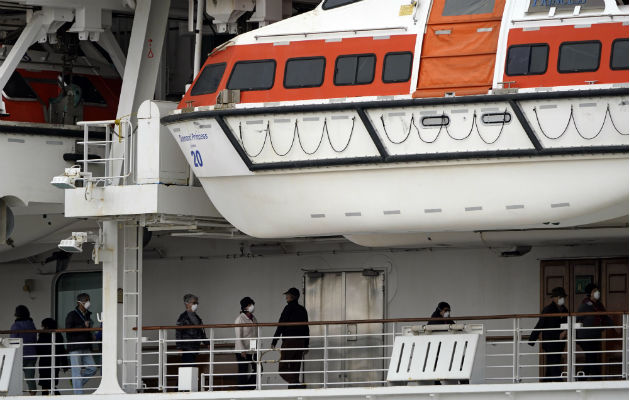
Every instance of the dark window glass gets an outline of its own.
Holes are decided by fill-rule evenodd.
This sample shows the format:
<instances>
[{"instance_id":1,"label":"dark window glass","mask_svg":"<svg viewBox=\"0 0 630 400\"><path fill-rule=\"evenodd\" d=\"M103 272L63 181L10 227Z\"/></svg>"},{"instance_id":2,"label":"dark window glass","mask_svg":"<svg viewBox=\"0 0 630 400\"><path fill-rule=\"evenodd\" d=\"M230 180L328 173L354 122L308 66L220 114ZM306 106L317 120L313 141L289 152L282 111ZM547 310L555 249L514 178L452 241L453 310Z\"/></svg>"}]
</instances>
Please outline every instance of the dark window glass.
<instances>
[{"instance_id":1,"label":"dark window glass","mask_svg":"<svg viewBox=\"0 0 630 400\"><path fill-rule=\"evenodd\" d=\"M376 61L376 56L368 54L369 55L361 55L341 56L337 58L336 64L334 81L335 85L355 85L368 84L372 82L374 78L374 73Z\"/></svg>"},{"instance_id":2,"label":"dark window glass","mask_svg":"<svg viewBox=\"0 0 630 400\"><path fill-rule=\"evenodd\" d=\"M482 122L486 124L503 124L511 122L511 114L506 112L502 113L494 113L482 114Z\"/></svg>"},{"instance_id":3,"label":"dark window glass","mask_svg":"<svg viewBox=\"0 0 630 400\"><path fill-rule=\"evenodd\" d=\"M284 80L284 86L287 88L296 88L317 87L323 85L325 66L325 57L317 57L315 58L301 58L288 60L286 64Z\"/></svg>"},{"instance_id":4,"label":"dark window glass","mask_svg":"<svg viewBox=\"0 0 630 400\"><path fill-rule=\"evenodd\" d=\"M213 93L217 90L227 65L224 63L219 64L214 64L206 66L202 71L190 93L193 96Z\"/></svg>"},{"instance_id":5,"label":"dark window glass","mask_svg":"<svg viewBox=\"0 0 630 400\"><path fill-rule=\"evenodd\" d=\"M629 58L628 39L616 39L612 45L612 51L610 65L611 69L616 70L625 70L629 69L629 64L628 66Z\"/></svg>"},{"instance_id":6,"label":"dark window glass","mask_svg":"<svg viewBox=\"0 0 630 400\"><path fill-rule=\"evenodd\" d=\"M242 61L235 64L228 82L227 88L233 90L266 90L273 87L276 64L274 60L259 60L255 61Z\"/></svg>"},{"instance_id":7,"label":"dark window glass","mask_svg":"<svg viewBox=\"0 0 630 400\"><path fill-rule=\"evenodd\" d=\"M72 82L81 88L81 94L82 98L85 103L101 104L106 105L107 103L95 86L92 83L88 77L77 75L72 75Z\"/></svg>"},{"instance_id":8,"label":"dark window glass","mask_svg":"<svg viewBox=\"0 0 630 400\"><path fill-rule=\"evenodd\" d=\"M492 13L494 8L494 0L445 0L445 4L442 15L445 16L455 16L464 15L483 14Z\"/></svg>"},{"instance_id":9,"label":"dark window glass","mask_svg":"<svg viewBox=\"0 0 630 400\"><path fill-rule=\"evenodd\" d=\"M450 123L450 119L447 115L443 115L441 116L435 116L423 117L421 121L423 126L428 127L444 126L448 126Z\"/></svg>"},{"instance_id":10,"label":"dark window glass","mask_svg":"<svg viewBox=\"0 0 630 400\"><path fill-rule=\"evenodd\" d=\"M323 9L326 10L346 5L357 2L362 0L325 0L322 6Z\"/></svg>"},{"instance_id":11,"label":"dark window glass","mask_svg":"<svg viewBox=\"0 0 630 400\"><path fill-rule=\"evenodd\" d=\"M523 75L542 74L546 72L547 66L549 48L548 45L542 44L537 44L535 45L518 45L510 47L508 50L506 65L506 74L510 76L517 75Z\"/></svg>"},{"instance_id":12,"label":"dark window glass","mask_svg":"<svg viewBox=\"0 0 630 400\"><path fill-rule=\"evenodd\" d=\"M18 99L38 99L36 94L21 75L15 70L9 79L6 84L3 91L5 95L9 98Z\"/></svg>"},{"instance_id":13,"label":"dark window glass","mask_svg":"<svg viewBox=\"0 0 630 400\"><path fill-rule=\"evenodd\" d=\"M383 74L383 82L388 83L401 82L405 82L409 80L411 76L411 70L413 57L412 53L405 52L407 53L389 53L385 56Z\"/></svg>"},{"instance_id":14,"label":"dark window glass","mask_svg":"<svg viewBox=\"0 0 630 400\"><path fill-rule=\"evenodd\" d=\"M599 67L601 48L601 42L597 41L590 41L588 42L565 42L560 45L558 67L558 71L562 73L596 71Z\"/></svg>"}]
</instances>

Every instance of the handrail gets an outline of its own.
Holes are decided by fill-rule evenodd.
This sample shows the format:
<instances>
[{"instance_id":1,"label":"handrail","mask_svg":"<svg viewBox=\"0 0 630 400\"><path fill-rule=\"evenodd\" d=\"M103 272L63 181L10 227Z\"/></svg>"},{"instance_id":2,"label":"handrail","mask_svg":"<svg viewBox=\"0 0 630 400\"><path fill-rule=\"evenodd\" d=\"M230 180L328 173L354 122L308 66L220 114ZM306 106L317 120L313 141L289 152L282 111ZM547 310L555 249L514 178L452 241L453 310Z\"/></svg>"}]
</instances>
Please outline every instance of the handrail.
<instances>
[{"instance_id":1,"label":"handrail","mask_svg":"<svg viewBox=\"0 0 630 400\"><path fill-rule=\"evenodd\" d=\"M578 317L582 316L617 315L624 315L629 313L621 311L608 311L604 312L563 313L543 314L515 314L484 316L451 316L447 318L429 318L425 317L409 318L372 319L360 320L322 321L296 322L286 322L282 323L278 322L238 324L212 324L196 325L174 326L150 326L142 327L143 331L150 331L166 329L198 329L221 328L252 327L302 326L338 325L359 324L394 323L409 322L447 321L455 319L462 321L489 320L496 320L518 318L564 317L574 316ZM70 329L42 330L0 330L0 334L23 333L38 333L98 331L102 331L102 328L72 328Z\"/></svg>"},{"instance_id":2,"label":"handrail","mask_svg":"<svg viewBox=\"0 0 630 400\"><path fill-rule=\"evenodd\" d=\"M215 324L197 325L175 326L152 326L142 327L143 331L147 331L167 329L194 329L250 327L300 326L335 325L360 324L394 323L407 322L449 321L455 319L462 321L489 320L520 318L562 317L575 316L610 315L623 315L628 313L620 311L613 311L609 312L566 313L548 314L518 314L506 315L484 316L460 316L462 317L451 316L447 318L428 318L424 317L412 318L370 319L364 320L326 321L292 322L287 322L281 323L277 322L269 323L243 324Z\"/></svg>"}]
</instances>

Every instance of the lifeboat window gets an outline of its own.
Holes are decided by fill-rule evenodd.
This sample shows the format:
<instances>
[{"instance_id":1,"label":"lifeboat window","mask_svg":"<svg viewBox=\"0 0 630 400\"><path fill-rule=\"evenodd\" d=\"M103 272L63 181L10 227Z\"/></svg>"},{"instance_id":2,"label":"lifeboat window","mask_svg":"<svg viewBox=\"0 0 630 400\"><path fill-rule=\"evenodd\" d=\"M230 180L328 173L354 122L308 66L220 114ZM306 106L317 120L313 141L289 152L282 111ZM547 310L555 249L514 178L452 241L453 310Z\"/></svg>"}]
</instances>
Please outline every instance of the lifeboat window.
<instances>
[{"instance_id":1,"label":"lifeboat window","mask_svg":"<svg viewBox=\"0 0 630 400\"><path fill-rule=\"evenodd\" d=\"M318 87L323 84L325 68L325 57L312 57L310 58L299 58L289 59L286 64L284 79L284 88L299 88Z\"/></svg>"},{"instance_id":2,"label":"lifeboat window","mask_svg":"<svg viewBox=\"0 0 630 400\"><path fill-rule=\"evenodd\" d=\"M442 14L444 16L457 16L464 15L485 14L492 13L494 9L494 0L445 0L444 7Z\"/></svg>"},{"instance_id":3,"label":"lifeboat window","mask_svg":"<svg viewBox=\"0 0 630 400\"><path fill-rule=\"evenodd\" d=\"M497 124L506 124L510 122L512 118L510 113L506 112L502 112L504 113L494 113L482 114L482 122L485 124L490 124L488 125Z\"/></svg>"},{"instance_id":4,"label":"lifeboat window","mask_svg":"<svg viewBox=\"0 0 630 400\"><path fill-rule=\"evenodd\" d=\"M16 100L36 100L37 96L36 94L19 72L15 71L13 73L7 82L3 90L4 95L8 98Z\"/></svg>"},{"instance_id":5,"label":"lifeboat window","mask_svg":"<svg viewBox=\"0 0 630 400\"><path fill-rule=\"evenodd\" d=\"M325 0L322 6L323 9L326 10L334 8L343 6L360 1L362 0Z\"/></svg>"},{"instance_id":6,"label":"lifeboat window","mask_svg":"<svg viewBox=\"0 0 630 400\"><path fill-rule=\"evenodd\" d=\"M611 70L625 70L629 69L629 56L628 39L617 39L613 41L612 48L610 66Z\"/></svg>"},{"instance_id":7,"label":"lifeboat window","mask_svg":"<svg viewBox=\"0 0 630 400\"><path fill-rule=\"evenodd\" d=\"M267 90L273 88L276 64L275 60L257 60L253 61L242 61L235 64L228 82L227 88L233 90Z\"/></svg>"},{"instance_id":8,"label":"lifeboat window","mask_svg":"<svg viewBox=\"0 0 630 400\"><path fill-rule=\"evenodd\" d=\"M445 115L440 115L442 116L433 116L423 117L421 121L422 125L426 127L435 127L448 126L450 122L450 118L449 117Z\"/></svg>"},{"instance_id":9,"label":"lifeboat window","mask_svg":"<svg viewBox=\"0 0 630 400\"><path fill-rule=\"evenodd\" d=\"M376 56L372 54L365 54L361 55L353 55L341 56L337 58L335 70L334 83L339 86L346 85L358 85L373 83L376 60Z\"/></svg>"},{"instance_id":10,"label":"lifeboat window","mask_svg":"<svg viewBox=\"0 0 630 400\"><path fill-rule=\"evenodd\" d=\"M95 86L92 83L88 77L84 76L76 75L72 75L72 83L80 87L82 100L86 103L96 104L101 105L106 105L107 103Z\"/></svg>"},{"instance_id":11,"label":"lifeboat window","mask_svg":"<svg viewBox=\"0 0 630 400\"><path fill-rule=\"evenodd\" d=\"M506 74L510 76L517 75L525 75L544 74L547 69L549 46L545 44L528 44L526 45L519 45L511 46L508 51L506 66Z\"/></svg>"},{"instance_id":12,"label":"lifeboat window","mask_svg":"<svg viewBox=\"0 0 630 400\"><path fill-rule=\"evenodd\" d=\"M409 80L411 76L411 71L413 56L413 54L409 52L399 52L397 53L389 53L385 55L384 62L383 74L382 78L383 82L388 83L405 82Z\"/></svg>"},{"instance_id":13,"label":"lifeboat window","mask_svg":"<svg viewBox=\"0 0 630 400\"><path fill-rule=\"evenodd\" d=\"M565 42L560 45L558 65L558 72L562 73L585 72L590 72L595 71L599 68L601 49L601 42L597 41L583 41L581 42Z\"/></svg>"},{"instance_id":14,"label":"lifeboat window","mask_svg":"<svg viewBox=\"0 0 630 400\"><path fill-rule=\"evenodd\" d=\"M197 79L190 93L191 96L194 96L215 93L220 83L226 68L226 63L220 63L218 64L212 64L205 67Z\"/></svg>"}]
</instances>

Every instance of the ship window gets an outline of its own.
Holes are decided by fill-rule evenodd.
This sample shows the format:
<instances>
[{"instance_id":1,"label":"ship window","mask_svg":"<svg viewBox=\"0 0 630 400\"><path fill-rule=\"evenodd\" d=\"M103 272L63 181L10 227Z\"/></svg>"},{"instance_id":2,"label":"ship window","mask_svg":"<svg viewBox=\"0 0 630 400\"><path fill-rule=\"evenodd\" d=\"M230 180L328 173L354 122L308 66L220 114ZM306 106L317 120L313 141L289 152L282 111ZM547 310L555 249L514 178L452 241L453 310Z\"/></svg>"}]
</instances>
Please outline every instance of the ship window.
<instances>
[{"instance_id":1,"label":"ship window","mask_svg":"<svg viewBox=\"0 0 630 400\"><path fill-rule=\"evenodd\" d=\"M80 87L81 91L82 100L86 103L98 104L102 105L106 105L107 103L95 86L92 83L88 77L84 76L76 75L72 75L72 83Z\"/></svg>"},{"instance_id":2,"label":"ship window","mask_svg":"<svg viewBox=\"0 0 630 400\"><path fill-rule=\"evenodd\" d=\"M190 93L191 96L194 96L215 93L217 90L226 68L226 63L221 63L219 64L212 64L205 67L197 79Z\"/></svg>"},{"instance_id":3,"label":"ship window","mask_svg":"<svg viewBox=\"0 0 630 400\"><path fill-rule=\"evenodd\" d=\"M457 16L464 15L485 14L492 13L494 9L494 0L445 0L445 3L442 15L445 16Z\"/></svg>"},{"instance_id":4,"label":"ship window","mask_svg":"<svg viewBox=\"0 0 630 400\"><path fill-rule=\"evenodd\" d=\"M4 94L7 98L18 99L26 99L30 100L37 99L37 95L22 76L19 72L15 71L13 73L7 82L3 90Z\"/></svg>"},{"instance_id":5,"label":"ship window","mask_svg":"<svg viewBox=\"0 0 630 400\"><path fill-rule=\"evenodd\" d=\"M376 61L376 56L372 54L366 54L362 55L351 55L338 57L336 63L334 81L335 85L355 85L368 84L373 81Z\"/></svg>"},{"instance_id":6,"label":"ship window","mask_svg":"<svg viewBox=\"0 0 630 400\"><path fill-rule=\"evenodd\" d=\"M625 70L629 69L629 56L628 39L617 39L613 41L612 48L610 66L612 70Z\"/></svg>"},{"instance_id":7,"label":"ship window","mask_svg":"<svg viewBox=\"0 0 630 400\"><path fill-rule=\"evenodd\" d=\"M388 53L385 57L384 61L383 74L382 80L386 83L405 82L409 80L411 76L411 71L413 56L413 54L409 52L402 52L398 53Z\"/></svg>"},{"instance_id":8,"label":"ship window","mask_svg":"<svg viewBox=\"0 0 630 400\"><path fill-rule=\"evenodd\" d=\"M510 76L517 75L525 75L544 74L547 69L549 46L545 44L539 44L531 45L521 45L511 46L508 51L506 66L506 74Z\"/></svg>"},{"instance_id":9,"label":"ship window","mask_svg":"<svg viewBox=\"0 0 630 400\"><path fill-rule=\"evenodd\" d=\"M561 44L560 47L558 65L558 71L562 73L583 72L590 72L595 71L599 68L601 48L601 42L597 41L586 41L582 42L566 42Z\"/></svg>"},{"instance_id":10,"label":"ship window","mask_svg":"<svg viewBox=\"0 0 630 400\"><path fill-rule=\"evenodd\" d=\"M325 0L322 6L323 9L326 10L343 6L360 1L362 0Z\"/></svg>"},{"instance_id":11,"label":"ship window","mask_svg":"<svg viewBox=\"0 0 630 400\"><path fill-rule=\"evenodd\" d=\"M276 64L275 60L258 60L254 61L242 61L235 64L228 82L227 88L233 90L267 90L273 88Z\"/></svg>"},{"instance_id":12,"label":"ship window","mask_svg":"<svg viewBox=\"0 0 630 400\"><path fill-rule=\"evenodd\" d=\"M325 57L313 57L311 58L299 58L289 59L286 64L285 70L284 83L284 88L299 88L318 87L323 84L325 67Z\"/></svg>"}]
</instances>

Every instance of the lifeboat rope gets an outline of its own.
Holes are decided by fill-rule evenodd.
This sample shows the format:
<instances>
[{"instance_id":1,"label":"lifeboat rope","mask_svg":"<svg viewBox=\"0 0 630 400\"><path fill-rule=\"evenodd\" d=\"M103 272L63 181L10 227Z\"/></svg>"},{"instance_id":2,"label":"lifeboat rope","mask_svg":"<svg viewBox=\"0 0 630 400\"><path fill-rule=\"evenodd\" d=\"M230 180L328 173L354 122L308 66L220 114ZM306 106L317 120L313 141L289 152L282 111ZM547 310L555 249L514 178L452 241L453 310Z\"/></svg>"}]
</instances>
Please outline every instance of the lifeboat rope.
<instances>
[{"instance_id":1,"label":"lifeboat rope","mask_svg":"<svg viewBox=\"0 0 630 400\"><path fill-rule=\"evenodd\" d=\"M538 126L542 134L547 138L551 140L556 140L563 136L567 131L571 123L572 122L575 129L580 137L586 140L592 140L598 137L602 133L604 128L606 124L606 121L609 117L613 126L613 127L617 133L623 136L628 136L628 133L624 133L619 130L614 122L610 109L610 104L607 104L607 106L603 121L597 133L589 137L584 135L580 130L577 125L573 105L571 105L570 113L569 118L565 127L561 134L555 137L549 136L542 127L537 111L536 107L532 108L536 117Z\"/></svg>"},{"instance_id":2,"label":"lifeboat rope","mask_svg":"<svg viewBox=\"0 0 630 400\"><path fill-rule=\"evenodd\" d=\"M333 145L327 122L327 118L324 118L324 123L318 145L312 152L306 150L302 142L297 117L295 121L291 144L287 151L283 153L279 152L274 144L269 121L267 121L267 125L265 129L265 136L263 144L259 151L252 155L246 148L244 143L243 136L242 122L239 122L239 137L240 143L247 156L254 159L262 154L268 140L274 153L279 157L284 157L290 153L294 146L296 137L300 147L305 154L310 156L316 153L320 149L324 136L326 136L332 150L337 153L342 153L347 150L351 142L354 133L356 122L356 117L353 115L351 131L347 143L340 149L338 149Z\"/></svg>"}]
</instances>

